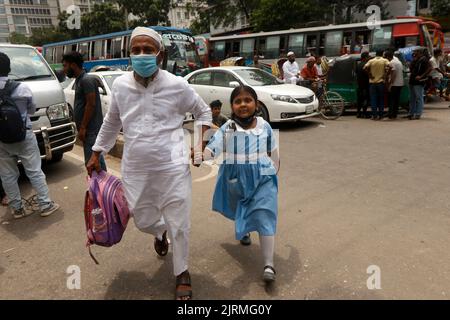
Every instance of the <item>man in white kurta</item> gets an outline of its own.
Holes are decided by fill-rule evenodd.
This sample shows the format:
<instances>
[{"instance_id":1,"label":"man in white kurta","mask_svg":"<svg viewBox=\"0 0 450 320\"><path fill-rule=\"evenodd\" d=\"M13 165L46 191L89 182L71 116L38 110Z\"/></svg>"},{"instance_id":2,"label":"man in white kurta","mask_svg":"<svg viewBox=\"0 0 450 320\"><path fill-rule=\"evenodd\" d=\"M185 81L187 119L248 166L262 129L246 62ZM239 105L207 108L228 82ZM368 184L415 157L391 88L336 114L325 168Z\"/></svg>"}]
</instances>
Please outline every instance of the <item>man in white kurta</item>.
<instances>
[{"instance_id":1,"label":"man in white kurta","mask_svg":"<svg viewBox=\"0 0 450 320\"><path fill-rule=\"evenodd\" d=\"M289 52L287 56L288 60L284 63L282 69L283 69L284 79L285 83L293 84L297 84L298 81L302 80L299 75L299 71L300 71L299 67L295 59L295 55L294 52Z\"/></svg>"},{"instance_id":2,"label":"man in white kurta","mask_svg":"<svg viewBox=\"0 0 450 320\"><path fill-rule=\"evenodd\" d=\"M111 104L93 148L94 157L101 152L106 154L114 145L119 131L122 127L125 141L121 167L123 183L128 204L137 228L144 232L149 233L161 240L166 229L173 245L173 261L174 273L177 277L188 271L189 238L191 199L191 179L189 163L189 150L187 150L182 127L186 112L192 113L196 120L196 125L202 125L205 131L210 126L212 119L210 108L183 79L163 70L158 70L148 79L138 75L137 62L133 72L127 73L115 80L112 90ZM141 41L145 51L147 40L156 43L162 53L162 42L156 33L149 33L149 39L145 38L150 29L144 28L136 28L132 35L131 50L132 65L135 57L132 52L141 50L135 48L137 41ZM88 164L91 168L95 161Z\"/></svg>"}]
</instances>

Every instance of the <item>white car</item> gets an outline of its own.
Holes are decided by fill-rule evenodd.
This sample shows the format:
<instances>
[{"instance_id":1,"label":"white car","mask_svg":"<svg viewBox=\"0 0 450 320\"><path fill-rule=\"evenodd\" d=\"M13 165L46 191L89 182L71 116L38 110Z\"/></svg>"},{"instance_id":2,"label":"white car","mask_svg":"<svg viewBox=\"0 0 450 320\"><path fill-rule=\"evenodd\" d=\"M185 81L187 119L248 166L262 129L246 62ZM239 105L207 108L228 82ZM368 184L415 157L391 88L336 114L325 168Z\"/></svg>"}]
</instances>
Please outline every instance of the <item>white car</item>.
<instances>
[{"instance_id":1,"label":"white car","mask_svg":"<svg viewBox=\"0 0 450 320\"><path fill-rule=\"evenodd\" d=\"M271 74L256 68L235 66L233 67L217 67L201 69L193 72L184 77L207 104L219 99L222 103L222 113L229 117L231 113L230 99L231 93L235 87L242 85L247 85L251 87L256 91L261 109L260 115L267 121L276 122L294 121L311 117L318 115L318 100L313 91L307 88L291 84L284 84Z\"/></svg>"},{"instance_id":2,"label":"white car","mask_svg":"<svg viewBox=\"0 0 450 320\"><path fill-rule=\"evenodd\" d=\"M100 71L96 72L87 73L96 77L99 82L99 90L102 108L103 116L105 116L109 108L110 103L111 99L111 90L113 83L116 79L128 71ZM75 89L75 78L70 83L64 90L65 95L67 103L68 103L72 109L74 107Z\"/></svg>"}]
</instances>

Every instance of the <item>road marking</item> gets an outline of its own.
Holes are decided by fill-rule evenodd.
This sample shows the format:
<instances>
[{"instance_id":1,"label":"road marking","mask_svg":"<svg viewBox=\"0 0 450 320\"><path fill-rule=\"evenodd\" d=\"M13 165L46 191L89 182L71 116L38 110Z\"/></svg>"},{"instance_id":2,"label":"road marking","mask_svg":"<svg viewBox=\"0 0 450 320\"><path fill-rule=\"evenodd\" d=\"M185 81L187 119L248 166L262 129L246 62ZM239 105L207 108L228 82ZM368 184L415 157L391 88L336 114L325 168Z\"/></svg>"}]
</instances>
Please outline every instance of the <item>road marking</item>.
<instances>
[{"instance_id":1,"label":"road marking","mask_svg":"<svg viewBox=\"0 0 450 320\"><path fill-rule=\"evenodd\" d=\"M197 179L193 181L194 183L197 182L202 182L208 180L217 176L219 168L214 162L207 161L203 161L203 164L209 167L210 167L211 170L209 174L203 177Z\"/></svg>"},{"instance_id":2,"label":"road marking","mask_svg":"<svg viewBox=\"0 0 450 320\"><path fill-rule=\"evenodd\" d=\"M207 161L204 161L203 164L209 167L211 170L209 174L203 177L195 179L193 182L195 183L198 182L203 182L217 176L219 168L215 163ZM72 152L67 152L69 153L65 153L65 155L71 158L80 162L84 163L84 158ZM121 179L122 178L121 173L113 169L109 168L108 168L108 172Z\"/></svg>"}]
</instances>

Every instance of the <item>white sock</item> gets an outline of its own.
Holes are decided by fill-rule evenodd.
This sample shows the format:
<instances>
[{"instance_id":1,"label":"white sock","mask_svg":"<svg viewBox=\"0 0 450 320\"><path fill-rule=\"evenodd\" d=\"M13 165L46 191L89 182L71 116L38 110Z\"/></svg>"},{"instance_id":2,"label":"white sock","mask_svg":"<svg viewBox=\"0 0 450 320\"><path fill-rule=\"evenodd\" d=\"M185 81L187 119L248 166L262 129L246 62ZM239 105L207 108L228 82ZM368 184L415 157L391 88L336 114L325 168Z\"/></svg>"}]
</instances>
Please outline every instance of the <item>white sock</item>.
<instances>
[{"instance_id":1,"label":"white sock","mask_svg":"<svg viewBox=\"0 0 450 320\"><path fill-rule=\"evenodd\" d=\"M264 263L264 266L270 266L274 267L274 248L275 240L274 236L261 236L260 234L259 239L260 237L260 243L262 251ZM274 272L270 269L265 270L267 271Z\"/></svg>"}]
</instances>

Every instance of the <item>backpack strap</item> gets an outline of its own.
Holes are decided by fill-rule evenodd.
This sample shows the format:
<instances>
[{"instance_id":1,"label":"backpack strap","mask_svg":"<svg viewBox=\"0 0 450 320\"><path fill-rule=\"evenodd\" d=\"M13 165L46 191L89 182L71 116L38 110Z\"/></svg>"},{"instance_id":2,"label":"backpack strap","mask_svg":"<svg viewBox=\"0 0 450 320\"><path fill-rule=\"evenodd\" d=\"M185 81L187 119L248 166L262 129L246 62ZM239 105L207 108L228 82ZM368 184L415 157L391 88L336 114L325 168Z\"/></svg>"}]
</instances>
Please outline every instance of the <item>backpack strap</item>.
<instances>
[{"instance_id":1,"label":"backpack strap","mask_svg":"<svg viewBox=\"0 0 450 320\"><path fill-rule=\"evenodd\" d=\"M14 91L20 84L19 82L12 80L8 79L6 83L4 88L0 90L0 96L4 97L5 96L11 96Z\"/></svg>"}]
</instances>

